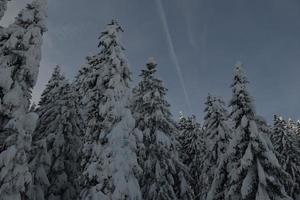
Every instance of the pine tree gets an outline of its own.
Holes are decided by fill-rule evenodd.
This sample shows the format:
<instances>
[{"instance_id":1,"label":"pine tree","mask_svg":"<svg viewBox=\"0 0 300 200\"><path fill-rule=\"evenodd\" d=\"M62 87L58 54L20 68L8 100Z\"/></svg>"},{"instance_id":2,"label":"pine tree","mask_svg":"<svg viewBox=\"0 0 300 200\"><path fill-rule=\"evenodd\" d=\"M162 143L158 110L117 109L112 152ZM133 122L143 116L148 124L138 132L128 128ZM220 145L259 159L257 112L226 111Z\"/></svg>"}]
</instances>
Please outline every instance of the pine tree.
<instances>
[{"instance_id":1,"label":"pine tree","mask_svg":"<svg viewBox=\"0 0 300 200\"><path fill-rule=\"evenodd\" d=\"M204 118L205 122L204 121L205 137L205 154L203 160L203 166L201 179L203 182L201 199L205 199L205 197L213 180L215 173L221 159L224 155L227 149L229 142L231 138L231 130L228 124L228 114L225 108L225 104L223 100L217 97L212 97L210 94L207 98L205 110L206 114Z\"/></svg>"},{"instance_id":2,"label":"pine tree","mask_svg":"<svg viewBox=\"0 0 300 200\"><path fill-rule=\"evenodd\" d=\"M74 92L74 88L68 83L64 83L59 91L59 95L52 109L57 109L57 115L55 115L53 123L48 125L49 128L55 128L55 131L49 134L47 138L49 146L48 149L51 160L51 165L48 176L49 178L50 184L47 195L49 200L53 200L60 199L69 200L77 198L79 186L77 183L77 178L79 175L79 170L80 166L78 162L79 154L78 150L81 146L81 135L82 135L80 127L80 116L78 112L78 108L76 102L76 95ZM56 114L54 110L54 114Z\"/></svg>"},{"instance_id":3,"label":"pine tree","mask_svg":"<svg viewBox=\"0 0 300 200\"><path fill-rule=\"evenodd\" d=\"M46 30L45 26L46 10L46 4L45 0L35 0L19 13L14 22L7 28L2 28L0 32L0 133L1 137L0 142L1 146L0 159L0 199L11 199L18 200L25 197L25 194L31 181L31 175L28 164L28 154L31 144L31 135L35 128L35 123L37 120L37 114L28 111L30 105L31 91L36 82L41 56L42 35Z\"/></svg>"},{"instance_id":4,"label":"pine tree","mask_svg":"<svg viewBox=\"0 0 300 200\"><path fill-rule=\"evenodd\" d=\"M243 72L242 66L238 63L235 67L234 83L232 84L233 96L230 102L230 106L232 107L231 117L234 123L234 132L227 152L221 160L216 173L215 174L213 183L208 195L207 200L215 199L236 200L269 200L278 199L291 200L291 198L287 195L283 185L286 181L290 181L288 175L281 167L269 143L265 139L265 134L261 132L258 126L253 101L248 92L246 86L248 82ZM220 188L225 186L225 191ZM224 182L223 186L219 183ZM223 174L227 174L226 178ZM226 166L226 172L225 170L224 166Z\"/></svg>"},{"instance_id":5,"label":"pine tree","mask_svg":"<svg viewBox=\"0 0 300 200\"><path fill-rule=\"evenodd\" d=\"M88 122L85 134L85 142L83 150L83 165L82 186L81 199L92 200L100 199L107 200L137 200L141 199L140 189L137 178L139 170L139 166L137 162L135 137L132 133L134 126L134 120L128 107L130 95L130 90L129 86L131 73L123 52L124 49L120 41L120 35L123 30L117 21L113 20L101 34L99 43L100 53L90 58L88 64L91 65L93 73L88 73L89 77L85 77L89 82L89 87L87 91L88 102L87 103Z\"/></svg>"},{"instance_id":6,"label":"pine tree","mask_svg":"<svg viewBox=\"0 0 300 200\"><path fill-rule=\"evenodd\" d=\"M146 200L169 200L179 199L183 200L188 199L193 199L193 193L188 183L188 171L184 164L180 161L176 147L178 143L175 138L176 134L176 128L171 119L171 114L169 110L170 104L165 100L166 90L163 85L161 80L155 78L156 66L154 61L150 59L146 69L143 69L141 74L142 80L134 90L134 94L132 106L132 110L137 123L136 126L135 132L138 136L142 134L142 145L140 145L139 154L139 160L143 171L143 175L140 181L143 197Z\"/></svg>"},{"instance_id":7,"label":"pine tree","mask_svg":"<svg viewBox=\"0 0 300 200\"><path fill-rule=\"evenodd\" d=\"M274 129L271 135L271 139L279 161L284 170L289 173L292 178L294 185L292 188L290 185L286 185L286 188L289 194L295 198L300 194L300 187L299 189L300 183L300 149L298 145L298 140L293 128L290 123L275 115L274 118Z\"/></svg>"},{"instance_id":8,"label":"pine tree","mask_svg":"<svg viewBox=\"0 0 300 200\"><path fill-rule=\"evenodd\" d=\"M57 65L42 95L39 105L38 111L40 118L37 129L33 137L34 147L32 155L34 155L30 163L32 172L34 176L33 187L30 193L30 199L43 199L44 197L47 199L69 199L76 198L78 194L78 186L76 178L79 174L79 150L81 145L80 136L82 135L80 127L80 117L78 110L76 99L76 94L74 88L66 81L65 77L61 74L59 65L58 67Z\"/></svg>"},{"instance_id":9,"label":"pine tree","mask_svg":"<svg viewBox=\"0 0 300 200\"><path fill-rule=\"evenodd\" d=\"M59 92L57 91L60 89L62 82L66 81L65 80L65 76L61 73L61 68L58 64L54 69L54 70L43 92L42 92L40 100L38 104L38 108L36 108L37 113L41 116L39 117L45 117L45 115L50 106L55 102L58 97ZM40 119L40 123L42 123L46 120L44 119Z\"/></svg>"},{"instance_id":10,"label":"pine tree","mask_svg":"<svg viewBox=\"0 0 300 200\"><path fill-rule=\"evenodd\" d=\"M34 141L32 146L31 153L31 157L29 162L30 170L32 174L32 182L27 193L28 199L29 200L43 200L45 199L45 195L50 184L47 173L48 173L51 163L50 156L47 149L47 142L46 138L44 138L37 141Z\"/></svg>"},{"instance_id":11,"label":"pine tree","mask_svg":"<svg viewBox=\"0 0 300 200\"><path fill-rule=\"evenodd\" d=\"M201 174L203 163L204 150L205 146L204 142L203 133L201 126L196 120L196 118L194 115L190 117L184 117L181 113L180 119L178 124L179 134L177 138L180 144L180 156L184 163L189 169L189 173L192 178L190 184L193 188L196 199L199 199L201 195L200 194L202 186L200 179L201 179Z\"/></svg>"},{"instance_id":12,"label":"pine tree","mask_svg":"<svg viewBox=\"0 0 300 200\"><path fill-rule=\"evenodd\" d=\"M87 120L88 115L87 111L89 110L87 109L86 109L88 101L91 98L87 95L92 95L95 93L93 92L89 92L93 87L99 75L99 70L97 69L99 66L99 62L95 60L97 60L96 56L94 56L94 59L87 57L87 64L82 66L79 71L75 78L75 80L73 84L75 88L78 95L77 101L80 109L80 113L83 120L82 125L84 127L86 126L88 119Z\"/></svg>"},{"instance_id":13,"label":"pine tree","mask_svg":"<svg viewBox=\"0 0 300 200\"><path fill-rule=\"evenodd\" d=\"M191 164L195 157L197 155L201 154L201 146L203 146L203 142L201 126L196 120L196 118L194 115L190 117L187 117L181 116L178 125L179 133L177 139L179 141L180 145L183 163L187 165Z\"/></svg>"}]
</instances>

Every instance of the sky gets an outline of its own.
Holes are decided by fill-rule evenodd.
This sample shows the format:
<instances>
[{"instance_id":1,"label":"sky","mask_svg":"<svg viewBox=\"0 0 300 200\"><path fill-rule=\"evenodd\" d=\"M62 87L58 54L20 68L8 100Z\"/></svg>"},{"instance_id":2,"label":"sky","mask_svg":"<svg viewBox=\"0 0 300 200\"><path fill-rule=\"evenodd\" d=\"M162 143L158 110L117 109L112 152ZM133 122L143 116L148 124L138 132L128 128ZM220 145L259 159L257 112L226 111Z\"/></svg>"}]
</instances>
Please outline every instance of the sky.
<instances>
[{"instance_id":1,"label":"sky","mask_svg":"<svg viewBox=\"0 0 300 200\"><path fill-rule=\"evenodd\" d=\"M271 122L274 114L280 114L287 118L298 119L300 111L300 22L300 0L294 0L201 0L59 0L48 0L48 32L44 35L43 54L38 82L33 93L33 100L37 102L51 74L55 65L59 64L68 78L72 81L80 67L85 63L85 58L98 52L98 37L104 28L113 18L118 20L125 31L122 35L122 39L133 74L133 86L138 82L140 72L149 57L154 57L158 65L158 75L163 81L168 90L167 98L171 105L171 109L174 117L178 117L180 111L187 115L194 114L202 121L205 100L208 93L222 97L228 105L232 93L230 87L233 77L233 66L238 61L242 62L250 82L249 87L250 94L254 97L257 113ZM13 21L18 12L31 0L13 0L9 4L6 14L0 24L6 26Z\"/></svg>"}]
</instances>

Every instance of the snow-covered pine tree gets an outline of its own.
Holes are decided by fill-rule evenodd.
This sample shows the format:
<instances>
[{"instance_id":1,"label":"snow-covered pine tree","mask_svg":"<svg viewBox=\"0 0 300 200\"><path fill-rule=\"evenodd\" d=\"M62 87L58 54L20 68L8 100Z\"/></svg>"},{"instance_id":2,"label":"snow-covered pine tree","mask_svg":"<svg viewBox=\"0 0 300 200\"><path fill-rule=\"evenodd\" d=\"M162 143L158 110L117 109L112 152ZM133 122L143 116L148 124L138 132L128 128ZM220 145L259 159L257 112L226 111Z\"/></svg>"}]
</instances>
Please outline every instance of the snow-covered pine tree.
<instances>
[{"instance_id":1,"label":"snow-covered pine tree","mask_svg":"<svg viewBox=\"0 0 300 200\"><path fill-rule=\"evenodd\" d=\"M45 26L46 8L46 4L45 0L36 0L31 4L27 5L27 8L21 11L13 24L6 28L1 29L0 38L0 115L0 129L2 129L13 116L12 115L20 110L28 109L30 97L31 97L30 92L36 82L41 56L42 35L46 30Z\"/></svg>"},{"instance_id":2,"label":"snow-covered pine tree","mask_svg":"<svg viewBox=\"0 0 300 200\"><path fill-rule=\"evenodd\" d=\"M44 199L46 195L49 184L48 174L51 163L49 154L47 148L47 136L49 133L47 129L48 124L52 122L55 119L48 117L54 114L48 111L53 107L53 103L56 101L59 89L61 85L61 81L65 80L65 77L61 75L60 68L59 66L56 66L52 75L47 84L45 89L42 94L40 99L39 106L36 110L39 115L39 119L37 128L32 137L32 148L29 160L30 170L32 174L33 180L27 195L29 200L35 200Z\"/></svg>"},{"instance_id":3,"label":"snow-covered pine tree","mask_svg":"<svg viewBox=\"0 0 300 200\"><path fill-rule=\"evenodd\" d=\"M46 86L41 95L40 102L39 100L38 106L36 109L37 113L39 114L40 118L39 127L43 122L48 123L45 119L42 119L43 116L44 118L46 113L49 109L49 105L50 106L55 102L58 97L57 95L59 94L58 90L60 89L62 82L66 81L65 80L65 76L61 73L61 68L58 64L54 69L54 70ZM39 134L35 134L35 136L41 135Z\"/></svg>"},{"instance_id":4,"label":"snow-covered pine tree","mask_svg":"<svg viewBox=\"0 0 300 200\"><path fill-rule=\"evenodd\" d=\"M117 21L113 20L101 34L99 43L100 53L90 58L88 63L91 65L93 73L89 73L90 77L86 78L90 83L87 93L88 100L87 104L88 114L88 122L85 134L85 142L83 150L83 165L84 169L82 179L82 186L81 199L88 200L96 200L100 199L105 200L140 200L141 196L140 189L137 178L140 168L137 162L135 137L132 133L135 122L128 107L129 106L130 90L129 86L131 73L123 52L124 50L120 40L120 35L123 30Z\"/></svg>"},{"instance_id":5,"label":"snow-covered pine tree","mask_svg":"<svg viewBox=\"0 0 300 200\"><path fill-rule=\"evenodd\" d=\"M274 127L273 132L271 135L271 139L279 161L284 170L289 173L293 180L294 186L286 185L286 189L291 196L295 198L300 194L300 149L298 145L298 139L295 133L293 128L290 123L281 118L276 115L274 117Z\"/></svg>"},{"instance_id":6,"label":"snow-covered pine tree","mask_svg":"<svg viewBox=\"0 0 300 200\"><path fill-rule=\"evenodd\" d=\"M4 15L5 12L7 8L7 5L8 1L11 1L9 0L0 0L0 21Z\"/></svg>"},{"instance_id":7,"label":"snow-covered pine tree","mask_svg":"<svg viewBox=\"0 0 300 200\"><path fill-rule=\"evenodd\" d=\"M31 91L36 82L41 56L42 35L46 30L45 26L46 10L46 0L35 0L19 13L14 22L7 28L0 29L0 111L0 144L1 148L0 157L0 199L11 199L18 200L25 197L25 194L31 181L31 176L28 165L28 154L31 144L31 135L35 128L35 123L37 119L37 115L28 110L30 105Z\"/></svg>"},{"instance_id":8,"label":"snow-covered pine tree","mask_svg":"<svg viewBox=\"0 0 300 200\"><path fill-rule=\"evenodd\" d=\"M203 138L202 134L201 125L196 121L196 117L193 115L189 117L181 116L178 123L179 135L178 133L177 139L180 144L181 152L181 156L183 163L187 165L191 164L195 156L201 154L200 150L203 145Z\"/></svg>"},{"instance_id":9,"label":"snow-covered pine tree","mask_svg":"<svg viewBox=\"0 0 300 200\"><path fill-rule=\"evenodd\" d=\"M196 120L196 118L194 115L190 117L186 117L181 114L178 124L178 130L179 128L177 139L179 143L179 148L180 156L184 164L188 167L190 176L192 177L190 184L194 190L195 198L199 199L201 195L200 194L202 186L200 179L203 163L204 150L205 146L204 142L203 133L201 126Z\"/></svg>"},{"instance_id":10,"label":"snow-covered pine tree","mask_svg":"<svg viewBox=\"0 0 300 200\"><path fill-rule=\"evenodd\" d=\"M49 200L63 199L66 200L76 199L79 194L79 187L77 179L79 175L80 167L78 157L79 159L79 150L81 146L81 138L82 134L80 129L81 119L78 110L75 91L73 87L69 83L65 83L62 86L57 99L52 108L53 110L57 109L58 112L51 124L48 124L49 129L54 128L51 133L47 137L48 143L49 145L48 150L51 160L51 164L48 175L50 183L47 194ZM51 110L47 111L51 113ZM54 114L56 114L54 110Z\"/></svg>"},{"instance_id":11,"label":"snow-covered pine tree","mask_svg":"<svg viewBox=\"0 0 300 200\"><path fill-rule=\"evenodd\" d=\"M47 142L46 138L44 138L37 141L34 141L32 146L31 153L31 157L29 161L30 170L32 175L32 182L27 193L27 199L30 200L45 200L45 196L48 188L50 184L49 181L47 174L49 170L51 164L50 155L48 154L47 147Z\"/></svg>"},{"instance_id":12,"label":"snow-covered pine tree","mask_svg":"<svg viewBox=\"0 0 300 200\"><path fill-rule=\"evenodd\" d=\"M155 77L156 67L156 62L152 58L147 64L147 68L142 70L141 75L142 79L138 85L133 91L134 95L133 99L132 108L133 113L136 120L136 128L134 132L139 136L142 136L142 148L139 152L139 160L143 170L143 175L140 181L143 197L144 200L173 200L177 199L184 200L193 199L193 192L188 182L189 177L187 168L180 160L176 147L178 143L175 138L177 129L171 119L171 114L169 110L170 105L165 99L167 89L163 85L162 81Z\"/></svg>"},{"instance_id":13,"label":"snow-covered pine tree","mask_svg":"<svg viewBox=\"0 0 300 200\"><path fill-rule=\"evenodd\" d=\"M215 97L208 95L206 103L205 102L206 106L205 110L206 114L204 118L205 142L205 151L203 160L203 164L201 178L197 181L203 182L200 197L200 199L205 199L211 185L218 166L227 149L229 142L231 138L232 132L228 124L228 114L225 108L225 103L221 98Z\"/></svg>"},{"instance_id":14,"label":"snow-covered pine tree","mask_svg":"<svg viewBox=\"0 0 300 200\"><path fill-rule=\"evenodd\" d=\"M265 139L265 135L260 130L257 123L257 119L253 103L253 101L248 92L246 86L248 82L244 74L241 63L237 63L235 67L235 72L234 81L232 85L233 95L229 105L232 107L231 117L234 124L234 132L227 151L225 155L221 160L216 173L215 174L213 183L206 200L220 199L231 200L275 200L292 200L292 198L287 195L283 185L286 181L290 181L289 176L281 167L269 143ZM227 177L222 176L227 173ZM225 192L223 188L223 191L221 187L225 187ZM219 184L223 182L223 185Z\"/></svg>"},{"instance_id":15,"label":"snow-covered pine tree","mask_svg":"<svg viewBox=\"0 0 300 200\"><path fill-rule=\"evenodd\" d=\"M77 198L79 188L76 180L79 175L79 150L81 146L80 136L82 135L80 127L80 117L76 100L75 90L60 73L60 68L57 66L42 95L38 110L40 115L39 123L36 132L34 136L35 146L38 150L41 149L35 156L31 163L34 176L34 182L35 190L41 191L40 197L36 197L37 199L42 198L43 194L47 200L65 199L68 200Z\"/></svg>"},{"instance_id":16,"label":"snow-covered pine tree","mask_svg":"<svg viewBox=\"0 0 300 200\"><path fill-rule=\"evenodd\" d=\"M235 74L233 85L232 83L233 96L230 102L230 106L232 107L231 117L234 123L234 131L233 138L230 144L229 153L230 158L227 168L229 170L228 183L228 187L225 194L225 199L235 200L240 199L246 200L255 199L259 200L274 199L291 199L286 193L283 184L287 181L289 177L281 167L272 149L270 149L261 132L258 127L256 120L256 114L253 101L248 92L246 86L248 82L244 74L241 63L236 63Z\"/></svg>"},{"instance_id":17,"label":"snow-covered pine tree","mask_svg":"<svg viewBox=\"0 0 300 200\"><path fill-rule=\"evenodd\" d=\"M97 59L97 55L93 57L88 57L86 58L87 62L87 64L83 65L79 70L77 75L76 76L73 84L75 88L78 95L77 101L80 109L80 113L83 120L82 124L84 128L87 124L88 119L88 109L86 109L88 101L91 98L87 95L93 95L94 93L95 92L90 92L90 88L91 89L95 86L95 82L99 76L99 72L98 67L100 67L100 63Z\"/></svg>"}]
</instances>

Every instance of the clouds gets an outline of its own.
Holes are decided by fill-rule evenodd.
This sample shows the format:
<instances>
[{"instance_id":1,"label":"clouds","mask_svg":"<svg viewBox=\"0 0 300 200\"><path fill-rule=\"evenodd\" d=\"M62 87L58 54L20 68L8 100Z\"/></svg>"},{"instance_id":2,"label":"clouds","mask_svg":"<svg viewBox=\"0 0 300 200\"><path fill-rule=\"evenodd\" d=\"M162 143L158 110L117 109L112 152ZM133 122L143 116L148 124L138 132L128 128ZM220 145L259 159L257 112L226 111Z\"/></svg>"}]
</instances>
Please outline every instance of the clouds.
<instances>
[{"instance_id":1,"label":"clouds","mask_svg":"<svg viewBox=\"0 0 300 200\"><path fill-rule=\"evenodd\" d=\"M169 48L169 53L173 63L175 66L179 80L181 85L186 103L189 110L187 111L190 112L191 112L192 108L191 107L191 103L188 92L186 88L185 81L183 76L181 67L178 60L175 50L172 39L169 29L169 27L165 14L163 6L161 0L156 0L157 8L158 8L158 12L160 15L163 27L166 37Z\"/></svg>"},{"instance_id":2,"label":"clouds","mask_svg":"<svg viewBox=\"0 0 300 200\"><path fill-rule=\"evenodd\" d=\"M244 64L251 83L250 88L251 92L255 98L259 114L271 119L274 113L280 113L288 117L298 117L300 112L296 102L300 102L299 84L300 42L300 25L297 21L300 17L300 4L294 1L265 0L267 1L254 0L236 1L200 0L182 1L164 0L161 8L157 6L158 0L143 1L139 0L128 0L124 1L116 0L48 0L49 12L48 31L44 38L43 59L40 70L39 80L34 92L36 102L49 77L54 66L60 64L68 77L72 79L80 66L85 62L85 57L97 52L98 36L108 22L113 18L117 18L125 29L123 36L124 45L133 73L134 83L139 79L138 75L147 58L153 56L157 59L159 76L164 80L168 90L168 98L172 106L173 113L176 117L180 110L188 111L188 101L190 101L192 112L201 118L204 107L203 102L209 92L229 99L231 95L230 84L232 80L233 66L236 60L241 60ZM6 25L10 23L18 12L29 0L13 0L9 5L9 10L2 23Z\"/></svg>"}]
</instances>

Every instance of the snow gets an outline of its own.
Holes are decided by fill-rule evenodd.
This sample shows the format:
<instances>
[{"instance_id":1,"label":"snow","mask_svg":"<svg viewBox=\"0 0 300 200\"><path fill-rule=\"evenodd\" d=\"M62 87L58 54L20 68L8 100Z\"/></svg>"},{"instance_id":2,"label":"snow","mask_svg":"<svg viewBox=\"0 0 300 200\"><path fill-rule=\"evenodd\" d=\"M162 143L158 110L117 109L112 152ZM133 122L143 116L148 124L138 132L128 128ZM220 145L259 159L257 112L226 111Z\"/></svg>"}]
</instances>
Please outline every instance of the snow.
<instances>
[{"instance_id":1,"label":"snow","mask_svg":"<svg viewBox=\"0 0 300 200\"><path fill-rule=\"evenodd\" d=\"M33 133L36 127L37 122L39 117L36 113L32 112L27 114L26 113L25 119L24 117L23 124L24 130L28 132L29 133Z\"/></svg>"},{"instance_id":2,"label":"snow","mask_svg":"<svg viewBox=\"0 0 300 200\"><path fill-rule=\"evenodd\" d=\"M254 189L253 187L256 187L253 184L253 182L255 182L256 175L255 173L255 169L254 167L250 167L252 168L248 169L247 174L242 183L241 190L241 195L242 199L247 199L248 195L252 193Z\"/></svg>"},{"instance_id":3,"label":"snow","mask_svg":"<svg viewBox=\"0 0 300 200\"><path fill-rule=\"evenodd\" d=\"M7 67L2 67L4 68L0 68L0 87L3 88L4 92L10 91L8 90L10 89L13 82L13 80L11 78L11 70Z\"/></svg>"},{"instance_id":4,"label":"snow","mask_svg":"<svg viewBox=\"0 0 300 200\"><path fill-rule=\"evenodd\" d=\"M170 148L172 146L172 142L169 137L170 136L168 136L163 132L159 130L158 129L156 133L157 137L157 142L161 144L162 146L163 144L166 148Z\"/></svg>"},{"instance_id":5,"label":"snow","mask_svg":"<svg viewBox=\"0 0 300 200\"><path fill-rule=\"evenodd\" d=\"M252 146L250 143L247 147L247 148L242 158L241 159L241 167L245 168L246 169L253 164L253 159L254 159L253 157Z\"/></svg>"},{"instance_id":6,"label":"snow","mask_svg":"<svg viewBox=\"0 0 300 200\"><path fill-rule=\"evenodd\" d=\"M4 104L10 107L12 106L13 107L17 107L22 103L24 102L22 102L23 96L23 91L19 85L17 84L16 84L13 89L10 90L4 95L3 100L3 104Z\"/></svg>"},{"instance_id":7,"label":"snow","mask_svg":"<svg viewBox=\"0 0 300 200\"><path fill-rule=\"evenodd\" d=\"M149 57L148 59L148 63L151 63L155 65L157 64L155 58L153 57Z\"/></svg>"},{"instance_id":8,"label":"snow","mask_svg":"<svg viewBox=\"0 0 300 200\"><path fill-rule=\"evenodd\" d=\"M0 21L1 19L4 15L7 8L7 5L8 1L11 1L9 0L1 0L0 3Z\"/></svg>"},{"instance_id":9,"label":"snow","mask_svg":"<svg viewBox=\"0 0 300 200\"><path fill-rule=\"evenodd\" d=\"M241 122L241 126L242 128L246 128L248 125L248 120L246 115L245 114L242 118Z\"/></svg>"}]
</instances>

